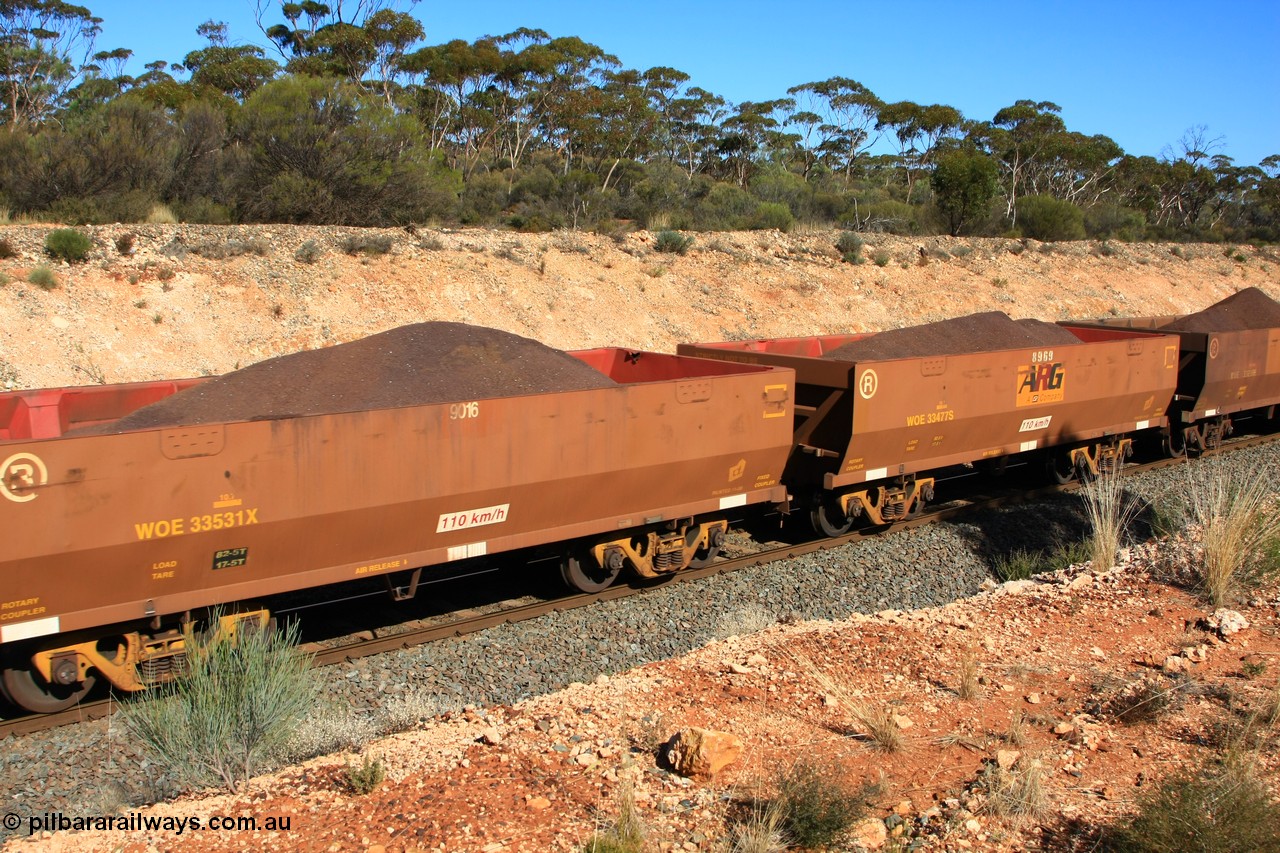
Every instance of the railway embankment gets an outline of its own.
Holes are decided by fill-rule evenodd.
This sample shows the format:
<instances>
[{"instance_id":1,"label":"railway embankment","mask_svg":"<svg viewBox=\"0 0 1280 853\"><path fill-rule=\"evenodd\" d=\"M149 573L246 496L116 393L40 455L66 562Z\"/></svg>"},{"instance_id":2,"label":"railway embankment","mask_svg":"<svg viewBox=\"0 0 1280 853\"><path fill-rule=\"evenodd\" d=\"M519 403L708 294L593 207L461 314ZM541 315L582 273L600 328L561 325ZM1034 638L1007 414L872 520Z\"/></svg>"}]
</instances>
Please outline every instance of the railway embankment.
<instances>
[{"instance_id":1,"label":"railway embankment","mask_svg":"<svg viewBox=\"0 0 1280 853\"><path fill-rule=\"evenodd\" d=\"M348 341L422 320L460 321L529 336L559 349L620 345L671 352L679 342L884 330L992 309L1039 320L1194 312L1248 286L1280 296L1280 256L1273 247L1076 242L1047 244L992 238L913 238L868 234L858 263L846 263L836 249L837 231L698 234L685 255L658 252L649 231L611 237L577 232L534 234L462 229L376 230L297 226L112 225L86 228L94 244L84 264L55 263L43 250L51 225L0 226L0 282L0 388L29 388L221 374L266 358ZM56 284L47 290L28 281L31 270L48 264Z\"/></svg>"}]
</instances>

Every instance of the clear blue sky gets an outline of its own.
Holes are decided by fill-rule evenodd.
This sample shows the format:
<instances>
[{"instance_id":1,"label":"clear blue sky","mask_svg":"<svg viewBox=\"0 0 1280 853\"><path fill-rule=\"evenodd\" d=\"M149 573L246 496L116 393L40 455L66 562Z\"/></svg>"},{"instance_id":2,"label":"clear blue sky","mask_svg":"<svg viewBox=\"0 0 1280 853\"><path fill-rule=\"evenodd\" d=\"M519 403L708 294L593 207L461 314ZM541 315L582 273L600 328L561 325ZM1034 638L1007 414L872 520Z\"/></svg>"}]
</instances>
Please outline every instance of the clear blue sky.
<instances>
[{"instance_id":1,"label":"clear blue sky","mask_svg":"<svg viewBox=\"0 0 1280 853\"><path fill-rule=\"evenodd\" d=\"M810 0L806 2L656 0L638 3L578 0L543 2L499 0L442 3L425 0L406 10L423 22L427 44L508 32L522 26L542 29L554 36L577 35L615 55L627 67L671 66L691 75L693 83L737 103L783 97L790 86L838 75L858 80L883 99L950 104L972 119L989 119L1001 108L1023 98L1058 103L1070 131L1108 134L1130 154L1159 156L1191 127L1202 126L1240 166L1280 153L1280 0L1222 0L1218 2L1099 0L926 0L919 2ZM195 28L208 19L228 22L231 41L271 47L254 22L254 0L196 3L147 0L76 0L104 19L97 49L124 47L134 51L133 74L152 59L179 63L186 52L204 45ZM283 22L278 0L265 0L267 25Z\"/></svg>"}]
</instances>

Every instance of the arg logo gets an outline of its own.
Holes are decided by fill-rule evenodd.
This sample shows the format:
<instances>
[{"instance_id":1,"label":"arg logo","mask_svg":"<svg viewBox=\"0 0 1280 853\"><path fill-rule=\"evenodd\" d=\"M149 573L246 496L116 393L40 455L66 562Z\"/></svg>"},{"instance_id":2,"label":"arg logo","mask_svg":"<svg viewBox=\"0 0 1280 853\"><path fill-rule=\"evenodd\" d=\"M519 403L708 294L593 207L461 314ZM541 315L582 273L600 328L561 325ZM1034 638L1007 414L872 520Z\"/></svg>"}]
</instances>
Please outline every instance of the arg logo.
<instances>
[{"instance_id":1,"label":"arg logo","mask_svg":"<svg viewBox=\"0 0 1280 853\"><path fill-rule=\"evenodd\" d=\"M1053 362L1019 366L1016 399L1016 406L1037 405L1062 401L1065 396L1065 380L1066 370L1061 362Z\"/></svg>"}]
</instances>

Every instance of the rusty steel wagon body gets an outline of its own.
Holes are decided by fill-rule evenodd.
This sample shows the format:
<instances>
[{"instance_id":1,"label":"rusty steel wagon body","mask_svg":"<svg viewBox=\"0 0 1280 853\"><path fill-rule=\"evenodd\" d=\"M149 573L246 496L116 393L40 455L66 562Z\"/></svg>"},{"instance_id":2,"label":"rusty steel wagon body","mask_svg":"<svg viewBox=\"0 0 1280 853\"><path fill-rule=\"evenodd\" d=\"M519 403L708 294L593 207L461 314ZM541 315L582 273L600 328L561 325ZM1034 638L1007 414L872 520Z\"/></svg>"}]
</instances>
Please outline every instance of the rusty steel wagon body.
<instances>
[{"instance_id":1,"label":"rusty steel wagon body","mask_svg":"<svg viewBox=\"0 0 1280 853\"><path fill-rule=\"evenodd\" d=\"M603 588L627 565L647 577L671 572L712 558L724 536L727 513L745 505L785 500L782 473L791 449L793 371L618 349L599 349L569 354L619 383L613 387L306 416L81 435L67 431L106 423L202 380L19 392L0 395L0 632L4 691L27 709L46 711L75 702L100 675L122 689L138 689L172 665L181 652L180 615L201 608L361 577L391 575L400 594L415 590L422 568L509 550L564 543L562 570L568 582L586 590Z\"/></svg>"},{"instance_id":2,"label":"rusty steel wagon body","mask_svg":"<svg viewBox=\"0 0 1280 853\"><path fill-rule=\"evenodd\" d=\"M933 495L935 479L929 474L949 465L998 462L1033 451L1044 455L1061 480L1085 469L1095 472L1116 463L1130 452L1130 433L1167 424L1167 410L1177 382L1178 337L1131 330L1069 328L1077 342L1036 349L1005 349L941 356L848 361L821 357L868 335L841 335L681 345L679 353L740 363L792 367L797 373L794 447L783 481L810 508L816 530L832 535L849 529L857 517L881 525L916 514Z\"/></svg>"},{"instance_id":3,"label":"rusty steel wagon body","mask_svg":"<svg viewBox=\"0 0 1280 853\"><path fill-rule=\"evenodd\" d=\"M1280 327L1210 331L1163 330L1170 324L1182 319L1184 315L1100 319L1087 326L1104 329L1131 329L1176 334L1180 339L1180 359L1176 397L1170 408L1171 427L1165 438L1166 450L1172 455L1181 455L1188 449L1201 452L1217 446L1232 432L1233 416L1254 411L1274 421L1280 401Z\"/></svg>"}]
</instances>

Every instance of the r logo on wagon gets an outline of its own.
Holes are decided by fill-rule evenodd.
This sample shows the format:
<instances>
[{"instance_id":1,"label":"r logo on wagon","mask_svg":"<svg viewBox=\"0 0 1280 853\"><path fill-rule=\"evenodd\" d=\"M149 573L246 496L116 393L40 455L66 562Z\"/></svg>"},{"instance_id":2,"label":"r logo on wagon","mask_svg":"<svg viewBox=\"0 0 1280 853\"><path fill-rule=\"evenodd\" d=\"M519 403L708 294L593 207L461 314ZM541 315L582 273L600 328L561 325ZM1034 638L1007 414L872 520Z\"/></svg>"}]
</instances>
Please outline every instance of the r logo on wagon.
<instances>
[{"instance_id":1,"label":"r logo on wagon","mask_svg":"<svg viewBox=\"0 0 1280 853\"><path fill-rule=\"evenodd\" d=\"M48 483L48 471L46 465L39 457L29 453L19 453L11 456L0 465L0 494L11 501L23 503L33 500L38 494L33 490Z\"/></svg>"},{"instance_id":2,"label":"r logo on wagon","mask_svg":"<svg viewBox=\"0 0 1280 853\"><path fill-rule=\"evenodd\" d=\"M441 533L506 522L509 511L509 503L476 509L442 514L439 518L436 532Z\"/></svg>"}]
</instances>

